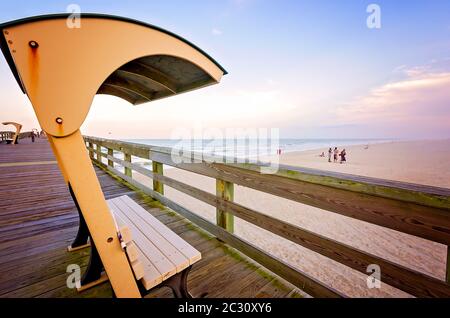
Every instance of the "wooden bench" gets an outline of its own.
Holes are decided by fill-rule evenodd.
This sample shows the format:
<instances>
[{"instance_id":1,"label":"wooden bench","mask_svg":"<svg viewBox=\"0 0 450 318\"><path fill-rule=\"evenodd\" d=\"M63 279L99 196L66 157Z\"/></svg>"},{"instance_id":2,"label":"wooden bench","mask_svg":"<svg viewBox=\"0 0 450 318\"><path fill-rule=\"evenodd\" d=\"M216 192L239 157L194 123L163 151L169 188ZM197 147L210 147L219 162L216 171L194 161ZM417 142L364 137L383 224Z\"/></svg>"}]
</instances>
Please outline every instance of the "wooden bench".
<instances>
[{"instance_id":1,"label":"wooden bench","mask_svg":"<svg viewBox=\"0 0 450 318\"><path fill-rule=\"evenodd\" d=\"M127 196L121 196L107 201L109 207L116 222L122 244L134 273L136 280L140 281L139 288L143 296L153 288L165 286L171 288L176 298L191 298L187 290L187 276L192 265L201 259L201 253ZM80 291L96 285L96 282L101 282L107 280L104 275L100 277L102 269L100 260L94 246L92 246L90 265L82 281L83 286Z\"/></svg>"}]
</instances>

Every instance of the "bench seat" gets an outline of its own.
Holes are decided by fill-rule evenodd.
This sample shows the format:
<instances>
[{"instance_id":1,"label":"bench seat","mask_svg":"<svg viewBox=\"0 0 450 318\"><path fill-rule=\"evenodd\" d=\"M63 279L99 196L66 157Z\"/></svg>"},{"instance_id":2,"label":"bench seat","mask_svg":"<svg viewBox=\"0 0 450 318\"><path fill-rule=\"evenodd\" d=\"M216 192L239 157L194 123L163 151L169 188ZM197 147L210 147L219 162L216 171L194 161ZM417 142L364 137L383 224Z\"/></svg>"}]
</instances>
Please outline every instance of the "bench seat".
<instances>
[{"instance_id":1,"label":"bench seat","mask_svg":"<svg viewBox=\"0 0 450 318\"><path fill-rule=\"evenodd\" d=\"M171 230L139 205L127 196L121 196L107 201L119 228L130 229L132 241L127 243L125 240L127 254L135 275L136 279L141 281L145 289L149 290L176 274L181 272L193 264L201 259L201 253Z\"/></svg>"}]
</instances>

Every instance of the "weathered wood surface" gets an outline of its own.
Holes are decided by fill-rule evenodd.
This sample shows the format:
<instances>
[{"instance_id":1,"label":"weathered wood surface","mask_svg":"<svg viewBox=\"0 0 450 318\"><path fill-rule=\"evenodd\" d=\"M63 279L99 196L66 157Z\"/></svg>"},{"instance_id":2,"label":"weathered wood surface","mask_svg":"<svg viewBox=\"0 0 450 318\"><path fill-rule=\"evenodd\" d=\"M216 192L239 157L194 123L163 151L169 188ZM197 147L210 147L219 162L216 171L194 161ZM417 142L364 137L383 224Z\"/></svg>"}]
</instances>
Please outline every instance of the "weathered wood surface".
<instances>
[{"instance_id":1,"label":"weathered wood surface","mask_svg":"<svg viewBox=\"0 0 450 318\"><path fill-rule=\"evenodd\" d=\"M0 163L23 162L46 161L53 161L55 160L54 156L50 147L44 146L44 147L40 144L46 144L48 143L47 139L41 138L37 138L33 144L30 139L23 139L19 141L19 144L13 145L0 144Z\"/></svg>"},{"instance_id":2,"label":"weathered wood surface","mask_svg":"<svg viewBox=\"0 0 450 318\"><path fill-rule=\"evenodd\" d=\"M0 167L0 297L112 297L110 284L106 283L79 294L75 291L66 287L66 269L69 264L78 264L83 271L87 266L89 249L68 253L66 249L76 235L78 220L77 212L57 166L53 164L20 165ZM127 194L158 219L202 253L202 260L195 264L188 281L189 289L195 297L284 297L295 295L296 290L293 286L269 273L266 269L244 257L236 251L200 229L182 217L166 209L142 193L133 191L101 170L96 169L103 190L107 199ZM47 141L41 140L35 143L22 143L13 147L6 145L0 145L0 163L21 162L55 161ZM166 289L156 289L147 297L172 297L171 293Z\"/></svg>"},{"instance_id":3,"label":"weathered wood surface","mask_svg":"<svg viewBox=\"0 0 450 318\"><path fill-rule=\"evenodd\" d=\"M220 206L216 205L216 221L217 225L225 229L231 233L235 232L234 231L234 216L226 210L221 209ZM220 180L216 180L216 196L226 201L234 201L234 184L232 183Z\"/></svg>"},{"instance_id":4,"label":"weathered wood surface","mask_svg":"<svg viewBox=\"0 0 450 318\"><path fill-rule=\"evenodd\" d=\"M164 184L156 180L154 180L153 183L153 190L163 195L164 195ZM152 168L154 173L156 174L163 175L163 164L161 163L156 162L152 162Z\"/></svg>"}]
</instances>

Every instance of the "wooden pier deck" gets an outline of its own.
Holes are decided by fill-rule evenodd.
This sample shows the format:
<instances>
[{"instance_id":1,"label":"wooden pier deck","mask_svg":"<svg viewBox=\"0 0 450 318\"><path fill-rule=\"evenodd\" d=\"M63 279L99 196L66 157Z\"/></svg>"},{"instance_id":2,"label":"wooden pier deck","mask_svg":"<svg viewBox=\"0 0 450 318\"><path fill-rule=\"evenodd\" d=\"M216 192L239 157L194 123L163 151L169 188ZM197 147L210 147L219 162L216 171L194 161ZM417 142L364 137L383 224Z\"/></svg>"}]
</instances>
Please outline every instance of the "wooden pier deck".
<instances>
[{"instance_id":1,"label":"wooden pier deck","mask_svg":"<svg viewBox=\"0 0 450 318\"><path fill-rule=\"evenodd\" d=\"M77 212L48 143L45 139L39 139L34 143L22 139L18 145L0 145L0 297L112 297L112 291L109 283L105 283L82 293L66 287L66 269L69 264L79 264L83 270L88 264L89 249L68 253L66 249L76 235L78 224ZM191 244L202 252L202 260L195 265L189 277L188 286L194 297L291 297L299 296L298 290L293 286L193 224L183 217L165 208L142 192L132 190L97 167L96 169L102 188L107 199L126 194ZM171 291L162 287L146 297L172 297Z\"/></svg>"}]
</instances>

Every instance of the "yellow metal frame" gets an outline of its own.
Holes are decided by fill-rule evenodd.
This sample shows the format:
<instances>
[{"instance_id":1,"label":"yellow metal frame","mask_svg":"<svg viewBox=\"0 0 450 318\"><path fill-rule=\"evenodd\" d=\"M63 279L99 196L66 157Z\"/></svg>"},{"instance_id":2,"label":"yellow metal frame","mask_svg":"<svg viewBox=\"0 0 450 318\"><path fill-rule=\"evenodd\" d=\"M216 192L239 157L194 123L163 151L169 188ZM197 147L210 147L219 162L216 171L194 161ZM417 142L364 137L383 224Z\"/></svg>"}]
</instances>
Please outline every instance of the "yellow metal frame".
<instances>
[{"instance_id":1,"label":"yellow metal frame","mask_svg":"<svg viewBox=\"0 0 450 318\"><path fill-rule=\"evenodd\" d=\"M4 122L1 124L6 125L11 125L15 126L16 130L15 135L14 133L12 144L15 144L19 136L22 126L21 124L14 122Z\"/></svg>"},{"instance_id":2,"label":"yellow metal frame","mask_svg":"<svg viewBox=\"0 0 450 318\"><path fill-rule=\"evenodd\" d=\"M112 286L117 297L141 297L130 265L118 239L116 226L106 202L91 162L86 150L82 135L79 130L87 115L94 97L99 88L111 73L126 63L141 57L156 55L167 55L186 60L196 65L218 82L224 74L223 70L201 51L176 37L156 29L123 20L90 17L81 19L81 28L72 29L68 27L64 18L35 20L24 23L13 24L2 31L22 85L32 104L40 124L46 133L65 180L72 187L73 191Z\"/></svg>"}]
</instances>

